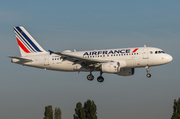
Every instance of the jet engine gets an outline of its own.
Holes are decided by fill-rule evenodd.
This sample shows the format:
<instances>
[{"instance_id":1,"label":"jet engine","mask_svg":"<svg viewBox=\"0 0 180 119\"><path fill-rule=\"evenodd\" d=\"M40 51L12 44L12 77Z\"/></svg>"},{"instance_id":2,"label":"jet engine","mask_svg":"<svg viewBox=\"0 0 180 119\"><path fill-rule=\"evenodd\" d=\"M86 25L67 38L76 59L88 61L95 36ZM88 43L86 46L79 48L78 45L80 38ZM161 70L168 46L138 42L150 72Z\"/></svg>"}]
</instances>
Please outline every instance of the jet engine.
<instances>
[{"instance_id":1,"label":"jet engine","mask_svg":"<svg viewBox=\"0 0 180 119\"><path fill-rule=\"evenodd\" d=\"M107 73L117 73L118 67L118 62L111 62L107 63L102 63L101 68L102 72Z\"/></svg>"},{"instance_id":2,"label":"jet engine","mask_svg":"<svg viewBox=\"0 0 180 119\"><path fill-rule=\"evenodd\" d=\"M115 74L121 71L120 70L120 69L126 66L126 62L123 60L118 60L120 61L113 62L103 63L101 64L101 68L102 72L107 73L115 73Z\"/></svg>"},{"instance_id":3,"label":"jet engine","mask_svg":"<svg viewBox=\"0 0 180 119\"><path fill-rule=\"evenodd\" d=\"M116 62L114 62L102 63L101 65L101 69L103 73L112 73L122 76L130 76L134 74L134 68L125 68L126 66L126 62L124 60L120 60Z\"/></svg>"}]
</instances>

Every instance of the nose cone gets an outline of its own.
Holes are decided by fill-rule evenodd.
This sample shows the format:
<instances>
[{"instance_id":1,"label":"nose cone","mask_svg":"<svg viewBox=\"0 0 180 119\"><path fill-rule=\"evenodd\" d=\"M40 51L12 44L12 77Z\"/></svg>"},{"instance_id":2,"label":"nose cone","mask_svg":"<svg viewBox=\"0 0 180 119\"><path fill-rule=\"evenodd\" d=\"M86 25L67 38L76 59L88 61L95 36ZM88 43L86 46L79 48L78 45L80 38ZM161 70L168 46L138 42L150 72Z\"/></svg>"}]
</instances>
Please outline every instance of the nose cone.
<instances>
[{"instance_id":1,"label":"nose cone","mask_svg":"<svg viewBox=\"0 0 180 119\"><path fill-rule=\"evenodd\" d=\"M173 59L174 58L170 55L167 55L166 58L166 60L168 63L172 61Z\"/></svg>"}]
</instances>

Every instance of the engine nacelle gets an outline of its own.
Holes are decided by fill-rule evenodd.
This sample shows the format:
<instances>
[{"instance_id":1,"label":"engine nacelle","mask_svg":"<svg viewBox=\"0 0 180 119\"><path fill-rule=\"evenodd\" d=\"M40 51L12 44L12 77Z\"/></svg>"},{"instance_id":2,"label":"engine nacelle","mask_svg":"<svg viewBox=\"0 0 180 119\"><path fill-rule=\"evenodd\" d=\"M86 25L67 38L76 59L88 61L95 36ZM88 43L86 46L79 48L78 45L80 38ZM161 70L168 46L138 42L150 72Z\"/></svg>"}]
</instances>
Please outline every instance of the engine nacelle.
<instances>
[{"instance_id":1,"label":"engine nacelle","mask_svg":"<svg viewBox=\"0 0 180 119\"><path fill-rule=\"evenodd\" d=\"M130 76L134 74L135 70L134 68L124 68L119 70L121 71L117 73L117 75L124 76Z\"/></svg>"},{"instance_id":2,"label":"engine nacelle","mask_svg":"<svg viewBox=\"0 0 180 119\"><path fill-rule=\"evenodd\" d=\"M101 68L102 72L107 73L117 73L118 67L118 62L111 62L107 63L102 63Z\"/></svg>"},{"instance_id":3,"label":"engine nacelle","mask_svg":"<svg viewBox=\"0 0 180 119\"><path fill-rule=\"evenodd\" d=\"M116 73L120 72L121 68L125 67L126 66L126 62L123 60L119 60L114 62L103 63L101 64L101 68L102 72L107 73Z\"/></svg>"}]
</instances>

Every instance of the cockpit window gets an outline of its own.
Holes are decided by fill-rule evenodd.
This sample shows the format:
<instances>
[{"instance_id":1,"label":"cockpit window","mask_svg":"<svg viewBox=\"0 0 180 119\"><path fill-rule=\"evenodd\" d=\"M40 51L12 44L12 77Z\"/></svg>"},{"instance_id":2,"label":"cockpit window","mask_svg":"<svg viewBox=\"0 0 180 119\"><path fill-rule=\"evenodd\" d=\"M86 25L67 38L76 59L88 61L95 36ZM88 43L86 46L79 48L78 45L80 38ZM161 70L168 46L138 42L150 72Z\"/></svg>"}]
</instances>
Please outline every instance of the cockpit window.
<instances>
[{"instance_id":1,"label":"cockpit window","mask_svg":"<svg viewBox=\"0 0 180 119\"><path fill-rule=\"evenodd\" d=\"M163 51L155 51L155 54L166 53Z\"/></svg>"}]
</instances>

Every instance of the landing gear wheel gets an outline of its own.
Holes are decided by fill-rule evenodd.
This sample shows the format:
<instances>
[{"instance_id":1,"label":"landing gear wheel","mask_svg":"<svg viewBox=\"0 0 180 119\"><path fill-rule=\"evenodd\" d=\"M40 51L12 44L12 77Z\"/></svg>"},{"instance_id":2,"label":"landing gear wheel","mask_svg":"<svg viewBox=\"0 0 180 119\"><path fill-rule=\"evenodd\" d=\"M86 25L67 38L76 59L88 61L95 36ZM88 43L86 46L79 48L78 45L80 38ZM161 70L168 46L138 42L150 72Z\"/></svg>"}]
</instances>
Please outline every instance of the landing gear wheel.
<instances>
[{"instance_id":1,"label":"landing gear wheel","mask_svg":"<svg viewBox=\"0 0 180 119\"><path fill-rule=\"evenodd\" d=\"M149 79L151 76L151 74L149 73L146 75Z\"/></svg>"},{"instance_id":2,"label":"landing gear wheel","mask_svg":"<svg viewBox=\"0 0 180 119\"><path fill-rule=\"evenodd\" d=\"M149 72L149 66L148 65L144 68L146 68L147 75L146 75L149 79L151 76L151 74Z\"/></svg>"},{"instance_id":3,"label":"landing gear wheel","mask_svg":"<svg viewBox=\"0 0 180 119\"><path fill-rule=\"evenodd\" d=\"M91 74L90 73L87 77L88 80L91 81L94 79L94 76Z\"/></svg>"},{"instance_id":4,"label":"landing gear wheel","mask_svg":"<svg viewBox=\"0 0 180 119\"><path fill-rule=\"evenodd\" d=\"M104 80L105 79L101 76L100 75L97 79L98 82L103 82Z\"/></svg>"}]
</instances>

